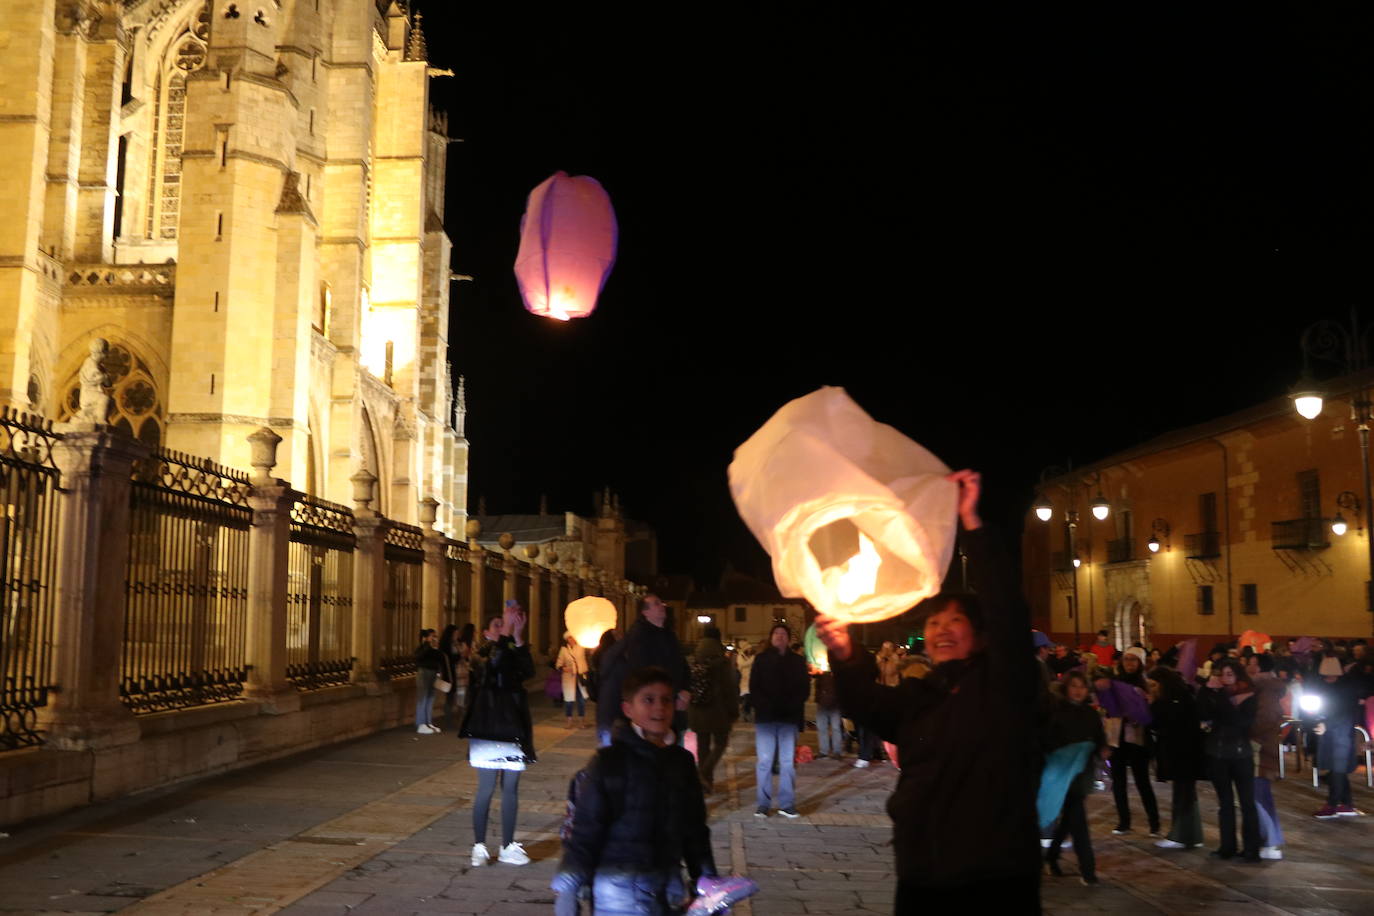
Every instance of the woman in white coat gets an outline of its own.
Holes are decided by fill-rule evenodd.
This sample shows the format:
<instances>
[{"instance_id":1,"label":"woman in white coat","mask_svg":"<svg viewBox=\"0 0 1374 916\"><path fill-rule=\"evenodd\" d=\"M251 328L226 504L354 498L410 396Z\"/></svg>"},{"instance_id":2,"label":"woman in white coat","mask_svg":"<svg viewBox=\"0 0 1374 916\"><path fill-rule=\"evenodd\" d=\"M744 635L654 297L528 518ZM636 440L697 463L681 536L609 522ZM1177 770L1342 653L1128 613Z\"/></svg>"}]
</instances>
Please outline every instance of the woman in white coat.
<instances>
[{"instance_id":1,"label":"woman in white coat","mask_svg":"<svg viewBox=\"0 0 1374 916\"><path fill-rule=\"evenodd\" d=\"M565 632L563 645L556 660L556 666L561 672L564 707L567 720L566 728L573 729L573 711L575 705L578 717L578 727L587 727L585 715L585 706L587 697L586 678L588 667L586 650L577 643L570 632Z\"/></svg>"}]
</instances>

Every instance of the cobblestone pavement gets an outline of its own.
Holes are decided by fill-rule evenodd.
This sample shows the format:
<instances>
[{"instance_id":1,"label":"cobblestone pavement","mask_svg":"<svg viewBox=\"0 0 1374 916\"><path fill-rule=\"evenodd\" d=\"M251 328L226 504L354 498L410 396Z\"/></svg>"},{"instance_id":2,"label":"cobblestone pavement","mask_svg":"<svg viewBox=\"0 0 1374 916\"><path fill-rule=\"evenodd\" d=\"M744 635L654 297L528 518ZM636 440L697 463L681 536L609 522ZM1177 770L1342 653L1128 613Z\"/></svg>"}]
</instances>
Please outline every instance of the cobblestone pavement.
<instances>
[{"instance_id":1,"label":"cobblestone pavement","mask_svg":"<svg viewBox=\"0 0 1374 916\"><path fill-rule=\"evenodd\" d=\"M298 916L342 916L346 914L524 914L552 911L548 887L559 853L557 835L568 778L591 755L592 730L568 731L542 701L543 716L535 731L541 761L522 778L518 835L534 861L529 866L470 868L472 772L452 731L428 737L403 728L235 773L134 796L13 830L0 845L0 913L248 914L281 911ZM1142 830L1119 839L1109 834L1116 821L1108 792L1089 800L1102 886L1081 887L1071 851L1062 860L1069 877L1044 879L1045 911L1135 913L1254 912L1321 914L1374 912L1374 818L1311 819L1322 798L1307 782L1291 778L1275 787L1288 844L1285 861L1250 865L1213 861L1201 850L1166 854ZM855 771L848 761L821 760L799 767L799 820L754 818L752 731L737 726L710 802L718 867L757 879L762 893L735 910L748 915L890 913L894 879L884 803L897 778L890 765ZM1362 772L1357 775L1356 804L1374 809ZM499 798L494 802L490 840L499 837ZM1210 790L1203 788L1204 820L1214 820Z\"/></svg>"}]
</instances>

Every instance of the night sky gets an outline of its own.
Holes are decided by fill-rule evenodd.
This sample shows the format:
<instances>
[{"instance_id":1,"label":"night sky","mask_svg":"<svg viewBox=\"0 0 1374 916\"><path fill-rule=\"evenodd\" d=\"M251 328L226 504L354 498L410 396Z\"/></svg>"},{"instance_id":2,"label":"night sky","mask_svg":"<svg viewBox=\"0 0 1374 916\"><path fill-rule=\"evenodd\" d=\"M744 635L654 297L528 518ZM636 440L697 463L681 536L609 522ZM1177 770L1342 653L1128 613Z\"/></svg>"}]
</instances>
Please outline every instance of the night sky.
<instances>
[{"instance_id":1,"label":"night sky","mask_svg":"<svg viewBox=\"0 0 1374 916\"><path fill-rule=\"evenodd\" d=\"M1359 43L1369 23L1330 18L1245 18L1193 10L1134 19L986 9L962 21L836 13L813 19L787 6L766 14L691 6L596 19L485 21L473 5L421 0L432 63L458 75L432 81L435 103L451 113L446 226L455 244L453 268L476 279L453 287L452 363L467 379L471 511L534 512L544 492L552 509L590 512L592 492L608 484L621 494L627 514L658 527L663 571L691 573L712 586L724 563L765 575L768 561L735 514L724 477L733 450L784 402L826 384L842 386L876 418L895 425L953 465L985 472L985 516L1016 530L1043 466L1087 462L1160 433L1283 394L1303 367L1297 340L1304 325L1366 303L1371 229L1371 58ZM527 192L557 169L598 178L610 193L620 222L619 260L593 317L564 324L526 314L511 271Z\"/></svg>"}]
</instances>

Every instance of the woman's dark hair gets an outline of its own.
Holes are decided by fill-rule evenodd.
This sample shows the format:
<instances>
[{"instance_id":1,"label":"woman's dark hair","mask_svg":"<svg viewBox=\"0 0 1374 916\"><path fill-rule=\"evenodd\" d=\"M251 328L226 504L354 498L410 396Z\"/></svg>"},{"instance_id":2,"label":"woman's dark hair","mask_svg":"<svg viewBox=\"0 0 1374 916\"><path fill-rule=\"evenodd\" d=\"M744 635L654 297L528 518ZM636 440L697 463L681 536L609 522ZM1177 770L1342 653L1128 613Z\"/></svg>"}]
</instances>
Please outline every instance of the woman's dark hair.
<instances>
[{"instance_id":1,"label":"woman's dark hair","mask_svg":"<svg viewBox=\"0 0 1374 916\"><path fill-rule=\"evenodd\" d=\"M423 641L428 638L428 636L436 632L435 628L424 628L419 631L419 640Z\"/></svg>"},{"instance_id":2,"label":"woman's dark hair","mask_svg":"<svg viewBox=\"0 0 1374 916\"><path fill-rule=\"evenodd\" d=\"M1062 683L1065 691L1071 682L1076 681L1081 682L1085 688L1091 689L1091 685L1086 674L1081 671L1074 670L1069 672L1065 675Z\"/></svg>"},{"instance_id":3,"label":"woman's dark hair","mask_svg":"<svg viewBox=\"0 0 1374 916\"><path fill-rule=\"evenodd\" d=\"M449 624L444 629L440 637L440 649L444 652L449 652L453 646L453 639L459 628L456 624Z\"/></svg>"},{"instance_id":4,"label":"woman's dark hair","mask_svg":"<svg viewBox=\"0 0 1374 916\"><path fill-rule=\"evenodd\" d=\"M1166 700L1174 700L1192 696L1181 675L1175 670L1164 667L1155 667L1146 676L1160 684L1161 694Z\"/></svg>"},{"instance_id":5,"label":"woman's dark hair","mask_svg":"<svg viewBox=\"0 0 1374 916\"><path fill-rule=\"evenodd\" d=\"M984 624L984 618L982 606L977 596L971 593L951 592L941 592L919 603L914 610L917 625L923 628L930 617L939 614L956 606L970 622L977 634L982 635Z\"/></svg>"},{"instance_id":6,"label":"woman's dark hair","mask_svg":"<svg viewBox=\"0 0 1374 916\"><path fill-rule=\"evenodd\" d=\"M640 689L655 684L662 684L667 686L672 694L674 685L671 677L665 669L655 666L646 666L632 671L626 676L622 686L622 700L630 701Z\"/></svg>"},{"instance_id":7,"label":"woman's dark hair","mask_svg":"<svg viewBox=\"0 0 1374 916\"><path fill-rule=\"evenodd\" d=\"M1254 683L1242 664L1233 659L1226 659L1213 666L1212 673L1219 676L1222 670L1229 669L1234 672L1237 682L1244 682L1249 689L1253 692L1254 688Z\"/></svg>"},{"instance_id":8,"label":"woman's dark hair","mask_svg":"<svg viewBox=\"0 0 1374 916\"><path fill-rule=\"evenodd\" d=\"M459 633L457 642L466 646L471 647L475 636L475 627L473 623L469 622L464 624Z\"/></svg>"},{"instance_id":9,"label":"woman's dark hair","mask_svg":"<svg viewBox=\"0 0 1374 916\"><path fill-rule=\"evenodd\" d=\"M598 644L598 650L608 648L616 643L618 639L617 632L611 628L602 634Z\"/></svg>"},{"instance_id":10,"label":"woman's dark hair","mask_svg":"<svg viewBox=\"0 0 1374 916\"><path fill-rule=\"evenodd\" d=\"M493 625L504 621L504 615L492 615L487 618L483 629L483 633L487 632Z\"/></svg>"}]
</instances>

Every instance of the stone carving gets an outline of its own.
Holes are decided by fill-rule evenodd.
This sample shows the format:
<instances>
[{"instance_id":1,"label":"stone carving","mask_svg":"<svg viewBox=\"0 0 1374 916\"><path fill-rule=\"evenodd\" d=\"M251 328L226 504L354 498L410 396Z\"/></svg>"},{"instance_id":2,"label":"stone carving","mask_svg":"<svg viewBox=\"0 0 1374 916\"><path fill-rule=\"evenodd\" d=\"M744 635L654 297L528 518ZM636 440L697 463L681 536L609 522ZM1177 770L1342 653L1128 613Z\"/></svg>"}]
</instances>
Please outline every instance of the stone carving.
<instances>
[{"instance_id":1,"label":"stone carving","mask_svg":"<svg viewBox=\"0 0 1374 916\"><path fill-rule=\"evenodd\" d=\"M111 399L105 389L110 383L110 378L102 366L109 349L108 342L102 338L95 338L89 344L89 355L79 370L80 395L79 402L78 419L104 424L110 411Z\"/></svg>"}]
</instances>

